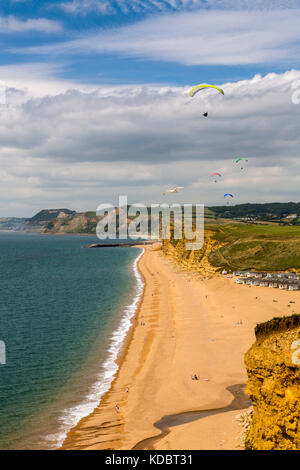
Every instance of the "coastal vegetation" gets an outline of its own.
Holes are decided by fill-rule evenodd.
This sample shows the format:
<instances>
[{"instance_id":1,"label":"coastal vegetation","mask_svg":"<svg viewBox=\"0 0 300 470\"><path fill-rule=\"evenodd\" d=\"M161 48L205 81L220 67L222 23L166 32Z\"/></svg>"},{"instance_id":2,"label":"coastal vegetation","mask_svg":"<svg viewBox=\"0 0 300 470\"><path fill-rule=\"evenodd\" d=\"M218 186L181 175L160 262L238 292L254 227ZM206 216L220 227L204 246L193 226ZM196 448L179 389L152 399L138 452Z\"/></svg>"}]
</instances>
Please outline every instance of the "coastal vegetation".
<instances>
[{"instance_id":1,"label":"coastal vegetation","mask_svg":"<svg viewBox=\"0 0 300 470\"><path fill-rule=\"evenodd\" d=\"M173 240L164 242L163 249L166 254L171 255L178 262L184 266L202 272L205 276L211 273L225 269L229 271L238 270L254 270L273 271L300 270L300 227L294 226L262 225L250 225L235 223L226 224L220 223L211 223L207 221L205 228L204 246L201 250L194 252L185 250L185 240Z\"/></svg>"},{"instance_id":2,"label":"coastal vegetation","mask_svg":"<svg viewBox=\"0 0 300 470\"><path fill-rule=\"evenodd\" d=\"M213 232L213 238L223 244L218 249L211 252L209 260L213 266L220 266L228 270L244 269L248 269L268 271L284 271L293 269L300 270L300 227L286 226L288 227L276 226L242 225L222 225L216 226Z\"/></svg>"},{"instance_id":3,"label":"coastal vegetation","mask_svg":"<svg viewBox=\"0 0 300 470\"><path fill-rule=\"evenodd\" d=\"M231 206L220 206L210 207L210 210L218 217L233 219L239 219L251 221L268 221L276 223L291 223L299 226L300 203L289 202L287 203L278 203L274 203L254 204L250 203Z\"/></svg>"},{"instance_id":4,"label":"coastal vegetation","mask_svg":"<svg viewBox=\"0 0 300 470\"><path fill-rule=\"evenodd\" d=\"M270 271L300 270L300 226L295 225L246 223L241 221L226 218L226 214L217 208L205 208L205 242L203 248L197 251L188 251L185 247L186 240L175 240L171 235L171 240L164 242L163 249L165 253L187 268L201 272L206 276L223 269L230 271L235 270L249 270L247 269ZM100 219L95 212L91 211L80 213L66 209L42 210L32 218L25 222L23 226L23 230L33 230L49 234L95 234L97 224ZM299 204L294 203L280 204L248 204L235 206L229 210L241 211L242 215L246 209L249 216L255 210L265 215L266 211L273 212L274 216L284 216L290 211L297 213ZM130 223L135 218L131 216L126 220ZM222 215L222 217L216 217L216 213Z\"/></svg>"}]
</instances>

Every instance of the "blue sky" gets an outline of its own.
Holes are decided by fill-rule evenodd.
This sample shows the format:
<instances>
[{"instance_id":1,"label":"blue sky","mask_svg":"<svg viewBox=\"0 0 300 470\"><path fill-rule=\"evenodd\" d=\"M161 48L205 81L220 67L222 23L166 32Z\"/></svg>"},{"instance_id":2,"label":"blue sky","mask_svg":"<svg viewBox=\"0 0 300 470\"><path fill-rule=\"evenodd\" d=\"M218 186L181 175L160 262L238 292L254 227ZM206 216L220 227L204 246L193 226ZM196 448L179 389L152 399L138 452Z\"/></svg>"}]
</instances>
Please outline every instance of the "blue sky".
<instances>
[{"instance_id":1,"label":"blue sky","mask_svg":"<svg viewBox=\"0 0 300 470\"><path fill-rule=\"evenodd\" d=\"M58 66L55 76L83 83L105 84L164 83L179 85L189 84L205 80L214 83L251 78L255 73L281 72L295 66L295 54L279 54L288 44L295 48L295 43L299 46L299 34L281 30L286 27L280 23L280 12L288 12L289 18L293 15L292 9L300 7L300 1L261 1L199 0L55 0L51 1L25 0L2 0L0 6L0 34L1 52L0 65L55 62ZM220 21L225 24L231 14L237 15L223 32L225 42L231 34L236 35L236 42L253 41L253 49L257 48L257 56L247 62L247 53L252 56L253 51L250 47L245 48L244 57L218 57L216 51L217 45L212 47L213 38L219 34ZM268 34L274 34L274 43L269 58L266 49L271 46L264 43L263 30L267 22L263 20L256 36L248 38L248 33L256 22L256 16L263 18L274 11L279 13L271 22ZM193 50L208 50L208 56L211 48L212 63L204 56L193 57ZM160 42L167 49L162 57L158 52ZM74 48L70 46L75 42L85 42L85 46ZM186 31L180 32L181 23L186 23ZM110 40L114 43L114 48L106 47ZM209 14L213 16L207 23L204 17ZM175 53L168 54L168 43ZM176 56L176 45L178 41L180 53ZM191 22L191 36L187 39L188 30ZM151 45L154 41L158 43L152 52ZM264 53L259 57L260 48L265 48ZM282 40L278 41L278 32L283 35ZM133 47L135 41L140 44L140 48ZM70 47L63 53L64 44ZM167 34L170 23L174 25ZM145 26L145 38L142 34ZM218 18L214 25L214 17ZM221 33L220 46L223 37Z\"/></svg>"}]
</instances>

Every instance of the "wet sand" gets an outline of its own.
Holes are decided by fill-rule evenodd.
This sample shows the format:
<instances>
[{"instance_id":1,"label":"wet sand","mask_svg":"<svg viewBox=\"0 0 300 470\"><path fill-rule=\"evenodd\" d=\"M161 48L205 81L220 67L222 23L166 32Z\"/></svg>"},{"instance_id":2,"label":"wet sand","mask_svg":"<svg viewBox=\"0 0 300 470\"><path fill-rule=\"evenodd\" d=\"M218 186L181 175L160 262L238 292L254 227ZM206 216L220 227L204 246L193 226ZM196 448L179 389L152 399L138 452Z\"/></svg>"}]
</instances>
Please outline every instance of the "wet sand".
<instances>
[{"instance_id":1,"label":"wet sand","mask_svg":"<svg viewBox=\"0 0 300 470\"><path fill-rule=\"evenodd\" d=\"M145 280L144 294L130 333L119 359L120 367L111 388L102 399L98 408L70 431L63 445L64 449L241 449L242 430L237 418L242 411L248 409L249 403L243 391L247 379L243 360L244 354L255 340L254 329L256 323L298 311L300 293L268 288L238 285L233 280L219 275L205 282L191 273L182 272L153 247L146 246L144 255L139 262L139 268ZM290 300L297 302L288 307ZM196 373L198 380L191 380Z\"/></svg>"}]
</instances>

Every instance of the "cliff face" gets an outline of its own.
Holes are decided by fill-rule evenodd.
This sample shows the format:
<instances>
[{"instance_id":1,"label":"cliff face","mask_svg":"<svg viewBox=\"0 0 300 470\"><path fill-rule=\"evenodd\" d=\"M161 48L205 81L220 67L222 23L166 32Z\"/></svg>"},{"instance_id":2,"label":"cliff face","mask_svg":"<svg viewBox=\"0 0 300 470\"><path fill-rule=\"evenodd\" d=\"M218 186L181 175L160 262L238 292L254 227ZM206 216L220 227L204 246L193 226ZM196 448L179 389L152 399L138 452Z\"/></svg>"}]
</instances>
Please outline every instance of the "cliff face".
<instances>
[{"instance_id":1,"label":"cliff face","mask_svg":"<svg viewBox=\"0 0 300 470\"><path fill-rule=\"evenodd\" d=\"M54 234L74 234L78 233L95 234L96 232L96 226L99 218L97 218L95 213L89 212L84 213L76 213L66 217L57 217L48 223L43 229L43 233Z\"/></svg>"},{"instance_id":2,"label":"cliff face","mask_svg":"<svg viewBox=\"0 0 300 470\"><path fill-rule=\"evenodd\" d=\"M27 231L33 231L46 234L85 234L96 235L96 228L98 223L104 216L97 216L96 212L90 211L79 213L66 209L52 209L50 210L43 210L27 221L23 224L21 229ZM118 232L119 224L119 218L115 216L119 214L119 209L114 210L106 217L106 221L116 225ZM127 224L131 223L134 217L125 219L123 227L124 232L127 228ZM137 237L147 237L148 233L138 233Z\"/></svg>"},{"instance_id":3,"label":"cliff face","mask_svg":"<svg viewBox=\"0 0 300 470\"><path fill-rule=\"evenodd\" d=\"M202 250L186 250L186 240L184 239L175 242L171 242L168 240L164 240L162 249L165 256L171 259L178 264L184 269L197 272L202 276L208 278L214 275L219 268L213 267L209 261L210 254L215 250L219 248L222 244L213 238L212 232L208 230L205 230L204 237L204 244Z\"/></svg>"},{"instance_id":4,"label":"cliff face","mask_svg":"<svg viewBox=\"0 0 300 470\"><path fill-rule=\"evenodd\" d=\"M77 213L68 209L44 209L31 218L25 221L19 230L28 231L43 232L46 226L53 224L55 220L62 220L66 219L71 218Z\"/></svg>"},{"instance_id":5,"label":"cliff face","mask_svg":"<svg viewBox=\"0 0 300 470\"><path fill-rule=\"evenodd\" d=\"M254 413L246 440L246 449L261 450L300 450L300 314L290 317L275 319L257 326L256 331L256 341L244 357L248 375L247 392L253 403Z\"/></svg>"},{"instance_id":6,"label":"cliff face","mask_svg":"<svg viewBox=\"0 0 300 470\"><path fill-rule=\"evenodd\" d=\"M8 230L17 231L22 229L22 227L27 220L26 218L8 217L1 217L0 220L0 230Z\"/></svg>"}]
</instances>

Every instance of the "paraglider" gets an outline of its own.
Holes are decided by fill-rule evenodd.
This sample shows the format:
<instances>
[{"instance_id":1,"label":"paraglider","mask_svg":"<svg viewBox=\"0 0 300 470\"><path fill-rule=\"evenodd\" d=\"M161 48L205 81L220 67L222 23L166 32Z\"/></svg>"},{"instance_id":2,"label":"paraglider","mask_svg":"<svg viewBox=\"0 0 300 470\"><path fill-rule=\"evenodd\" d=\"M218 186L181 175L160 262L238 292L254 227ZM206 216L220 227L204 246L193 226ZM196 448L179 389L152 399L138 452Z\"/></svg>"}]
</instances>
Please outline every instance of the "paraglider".
<instances>
[{"instance_id":1,"label":"paraglider","mask_svg":"<svg viewBox=\"0 0 300 470\"><path fill-rule=\"evenodd\" d=\"M224 95L224 91L220 88L216 86L208 84L201 84L192 88L189 93L190 97L192 97L193 98L196 94L202 90L209 89L214 89ZM202 116L206 117L208 116L208 112L206 112L202 114L204 115Z\"/></svg>"},{"instance_id":2,"label":"paraglider","mask_svg":"<svg viewBox=\"0 0 300 470\"><path fill-rule=\"evenodd\" d=\"M227 201L227 205L229 205L230 201L229 197L230 199L230 197L233 198L235 197L231 194L229 193L225 193L227 194L224 194L224 199L225 197Z\"/></svg>"},{"instance_id":3,"label":"paraglider","mask_svg":"<svg viewBox=\"0 0 300 470\"><path fill-rule=\"evenodd\" d=\"M215 172L210 175L210 176L212 180L216 183L222 178L222 177L221 173Z\"/></svg>"},{"instance_id":4,"label":"paraglider","mask_svg":"<svg viewBox=\"0 0 300 470\"><path fill-rule=\"evenodd\" d=\"M180 189L184 189L184 187L175 187L175 188L167 190L166 189L163 193L163 195L166 195L168 193L173 193L171 194L178 193Z\"/></svg>"},{"instance_id":5,"label":"paraglider","mask_svg":"<svg viewBox=\"0 0 300 470\"><path fill-rule=\"evenodd\" d=\"M235 163L238 164L240 163L240 165L242 171L243 169L243 165L244 165L243 161L244 162L247 163L248 161L248 159L243 158L240 158L236 159ZM243 162L242 163L241 163L239 162Z\"/></svg>"},{"instance_id":6,"label":"paraglider","mask_svg":"<svg viewBox=\"0 0 300 470\"><path fill-rule=\"evenodd\" d=\"M220 92L220 93L224 95L224 91L220 88L216 86L207 84L201 84L192 88L189 93L191 97L195 96L198 92L204 89L210 88L215 89Z\"/></svg>"}]
</instances>

